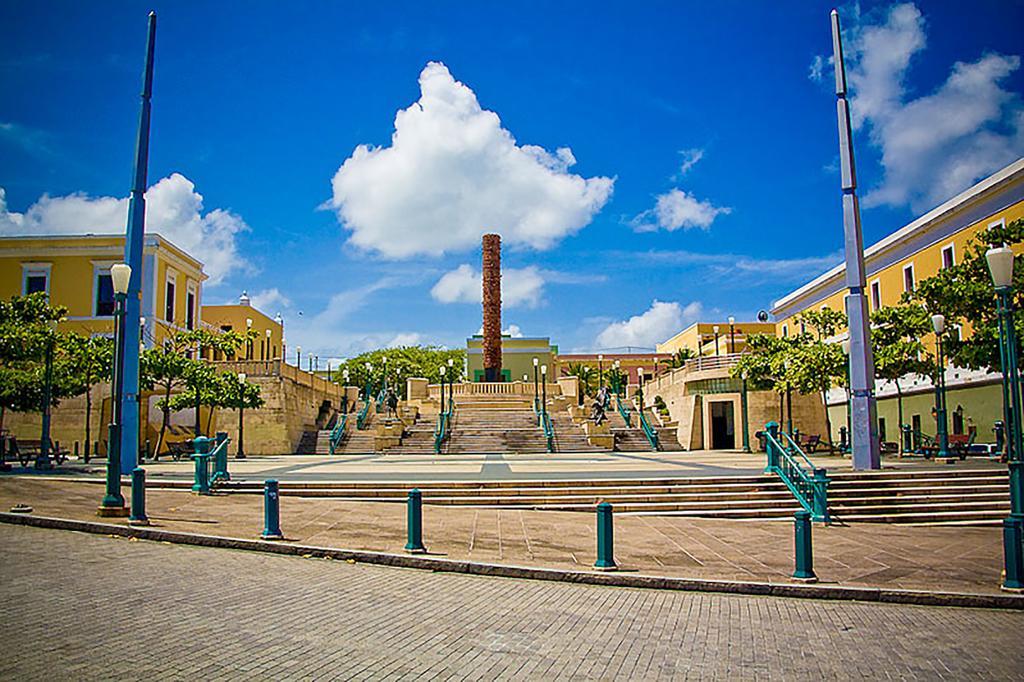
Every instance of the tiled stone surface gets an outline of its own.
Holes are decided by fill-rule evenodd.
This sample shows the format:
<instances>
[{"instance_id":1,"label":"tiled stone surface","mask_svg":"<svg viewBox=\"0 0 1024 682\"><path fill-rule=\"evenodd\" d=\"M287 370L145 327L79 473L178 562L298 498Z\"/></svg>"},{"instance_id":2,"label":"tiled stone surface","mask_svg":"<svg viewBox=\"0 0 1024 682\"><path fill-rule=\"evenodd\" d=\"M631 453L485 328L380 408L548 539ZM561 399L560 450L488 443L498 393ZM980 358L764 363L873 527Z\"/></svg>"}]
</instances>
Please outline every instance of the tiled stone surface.
<instances>
[{"instance_id":1,"label":"tiled stone surface","mask_svg":"<svg viewBox=\"0 0 1024 682\"><path fill-rule=\"evenodd\" d=\"M0 636L6 647L0 659L0 679L207 679L583 679L795 679L1019 679L1024 672L1024 656L1018 642L1024 619L1021 612L888 605L613 588L447 574L111 538L60 531L0 526Z\"/></svg>"},{"instance_id":2,"label":"tiled stone surface","mask_svg":"<svg viewBox=\"0 0 1024 682\"><path fill-rule=\"evenodd\" d=\"M998 593L1002 563L1001 531L996 527L920 527L864 524L849 526L813 527L815 569L823 584ZM615 519L615 556L622 569L649 574L694 578L787 582L793 569L793 536L792 523L685 519L674 517L621 516ZM460 560L585 570L596 561L595 514L585 513L476 509L425 505L424 510L424 541L430 553ZM288 541L339 548L402 552L405 542L405 505L394 503L349 503L320 498L285 497L281 499L282 527ZM149 491L146 507L154 525L164 529L252 539L262 531L262 497L255 495L196 496L186 492ZM101 485L30 478L0 479L0 510L22 502L32 505L38 515L93 520L104 489Z\"/></svg>"}]
</instances>

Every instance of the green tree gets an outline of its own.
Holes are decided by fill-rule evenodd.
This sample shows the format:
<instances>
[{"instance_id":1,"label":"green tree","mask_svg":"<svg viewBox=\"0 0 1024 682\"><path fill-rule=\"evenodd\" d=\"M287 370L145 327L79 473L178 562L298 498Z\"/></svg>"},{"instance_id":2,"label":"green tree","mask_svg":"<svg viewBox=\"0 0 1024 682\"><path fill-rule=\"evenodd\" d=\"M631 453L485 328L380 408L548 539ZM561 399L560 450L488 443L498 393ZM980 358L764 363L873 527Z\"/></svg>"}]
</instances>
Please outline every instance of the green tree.
<instances>
[{"instance_id":1,"label":"green tree","mask_svg":"<svg viewBox=\"0 0 1024 682\"><path fill-rule=\"evenodd\" d=\"M388 384L404 391L404 379L411 377L422 377L436 383L439 379L441 367L445 367L445 381L461 382L464 378L465 350L451 350L433 346L417 346L371 350L343 361L333 373L332 378L338 383L345 383L343 371L348 370L348 385L363 387L371 380L376 390L380 390L386 372ZM369 372L366 368L367 362L373 367ZM450 359L453 366L447 365Z\"/></svg>"},{"instance_id":2,"label":"green tree","mask_svg":"<svg viewBox=\"0 0 1024 682\"><path fill-rule=\"evenodd\" d=\"M596 394L599 375L598 369L585 364L581 362L572 362L567 365L566 370L566 376L574 376L579 380L584 396L591 396Z\"/></svg>"},{"instance_id":3,"label":"green tree","mask_svg":"<svg viewBox=\"0 0 1024 682\"><path fill-rule=\"evenodd\" d=\"M942 313L947 319L947 328L955 324L970 323L971 335L947 334L944 344L944 351L952 365L965 368L998 370L1001 366L999 352L997 306L996 298L984 253L990 248L1006 244L1017 245L1024 241L1024 219L1018 219L1005 226L995 226L986 230L980 230L970 241L961 262L949 268L942 269L935 276L919 281L911 299L923 304L932 313ZM1024 256L1018 254L1015 258L1012 294L1015 310L1015 323L1017 330L1024 327ZM1024 335L1018 335L1018 344L1024 345ZM1024 349L1019 346L1018 354Z\"/></svg>"},{"instance_id":4,"label":"green tree","mask_svg":"<svg viewBox=\"0 0 1024 682\"><path fill-rule=\"evenodd\" d=\"M54 326L66 316L67 308L49 305L48 297L41 292L24 296L15 296L6 301L0 300L0 431L3 426L4 414L8 408L19 413L42 410L45 359L48 346L56 348L58 336ZM51 405L56 405L65 394L66 382L62 381L55 370L54 388L51 392Z\"/></svg>"},{"instance_id":5,"label":"green tree","mask_svg":"<svg viewBox=\"0 0 1024 682\"><path fill-rule=\"evenodd\" d=\"M779 394L779 422L784 424L784 395L794 387L790 364L787 359L791 357L799 340L794 337L778 337L767 334L751 334L747 340L747 352L741 355L737 362L730 370L730 375L735 378L745 379L750 390L772 390Z\"/></svg>"},{"instance_id":6,"label":"green tree","mask_svg":"<svg viewBox=\"0 0 1024 682\"><path fill-rule=\"evenodd\" d=\"M187 384L184 390L171 398L170 407L172 411L186 410L196 406L196 390L199 390L199 403L210 408L210 420L215 408L234 409L257 409L265 405L258 384L241 380L237 374L229 372L216 372L211 365L205 364L207 374L200 380ZM208 421L205 431L209 436L210 425Z\"/></svg>"},{"instance_id":7,"label":"green tree","mask_svg":"<svg viewBox=\"0 0 1024 682\"><path fill-rule=\"evenodd\" d=\"M934 375L935 364L926 350L921 338L931 331L930 317L924 307L915 303L904 303L896 306L880 308L872 314L872 341L876 378L894 383L897 393L898 421L901 432L904 423L903 410L903 396L900 380L909 374ZM902 452L902 438L898 438L900 446Z\"/></svg>"},{"instance_id":8,"label":"green tree","mask_svg":"<svg viewBox=\"0 0 1024 682\"><path fill-rule=\"evenodd\" d=\"M114 340L104 336L85 336L74 332L61 336L59 344L67 364L64 372L67 376L75 395L85 394L86 404L83 453L86 462L89 462L91 438L91 414L92 408L91 389L96 383L110 382L114 355Z\"/></svg>"},{"instance_id":9,"label":"green tree","mask_svg":"<svg viewBox=\"0 0 1024 682\"><path fill-rule=\"evenodd\" d=\"M665 369L670 370L684 367L688 360L696 358L697 354L694 350L687 347L682 347L673 353L670 358L663 359L659 362Z\"/></svg>"},{"instance_id":10,"label":"green tree","mask_svg":"<svg viewBox=\"0 0 1024 682\"><path fill-rule=\"evenodd\" d=\"M846 315L842 312L827 308L802 312L797 319L805 330L796 336L797 343L790 362L791 370L790 374L795 388L802 394L819 393L822 400L829 449L833 451L832 427L828 410L827 395L833 385L845 383L847 362L840 345L829 341L848 325Z\"/></svg>"}]
</instances>

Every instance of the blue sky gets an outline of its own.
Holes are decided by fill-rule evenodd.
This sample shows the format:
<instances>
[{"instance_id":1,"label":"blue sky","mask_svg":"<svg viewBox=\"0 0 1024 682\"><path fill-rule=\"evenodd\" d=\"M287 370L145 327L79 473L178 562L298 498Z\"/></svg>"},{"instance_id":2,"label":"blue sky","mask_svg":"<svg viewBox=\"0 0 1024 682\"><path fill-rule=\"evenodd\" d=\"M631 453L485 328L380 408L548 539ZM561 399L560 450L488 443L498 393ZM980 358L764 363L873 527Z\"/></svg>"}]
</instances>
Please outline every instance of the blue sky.
<instances>
[{"instance_id":1,"label":"blue sky","mask_svg":"<svg viewBox=\"0 0 1024 682\"><path fill-rule=\"evenodd\" d=\"M246 288L269 315L284 314L289 345L336 358L384 344L419 342L458 346L479 328L479 235L498 230L505 240L505 324L526 335L548 335L565 350L649 346L696 319L746 318L839 261L842 236L828 3L634 3L392 3L157 2L158 26L148 223L207 263L206 302L227 302ZM985 1L972 3L868 4L840 6L848 43L865 240L874 241L1024 153L1020 26L1024 24L1024 3ZM147 4L9 1L0 6L0 234L121 231L134 150Z\"/></svg>"}]
</instances>

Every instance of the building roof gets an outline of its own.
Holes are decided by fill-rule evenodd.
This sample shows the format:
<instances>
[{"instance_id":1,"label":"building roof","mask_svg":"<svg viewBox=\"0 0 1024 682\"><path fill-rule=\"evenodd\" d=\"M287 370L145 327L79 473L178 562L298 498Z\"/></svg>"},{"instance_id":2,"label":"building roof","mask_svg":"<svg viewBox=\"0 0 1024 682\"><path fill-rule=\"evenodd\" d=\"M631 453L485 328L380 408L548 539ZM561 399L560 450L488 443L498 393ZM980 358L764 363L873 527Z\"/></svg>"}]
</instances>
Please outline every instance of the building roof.
<instances>
[{"instance_id":1,"label":"building roof","mask_svg":"<svg viewBox=\"0 0 1024 682\"><path fill-rule=\"evenodd\" d=\"M0 236L0 249L13 248L5 245L21 242L42 241L75 241L87 243L89 247L100 249L110 249L109 245L101 244L113 240L114 244L124 245L125 234L100 234L86 233L84 234L58 234L36 235L27 234L23 235ZM144 247L157 248L165 248L171 251L176 256L202 273L204 263L157 232L147 232L144 236ZM95 246L89 242L96 242Z\"/></svg>"},{"instance_id":2,"label":"building roof","mask_svg":"<svg viewBox=\"0 0 1024 682\"><path fill-rule=\"evenodd\" d=\"M1024 181L1024 157L1022 157L882 239L868 247L864 251L865 264L876 260L918 234L927 231L987 197L996 194L1006 186ZM789 306L828 284L838 280L845 272L845 263L841 263L789 294L773 303L772 313ZM962 224L958 229L967 226Z\"/></svg>"}]
</instances>

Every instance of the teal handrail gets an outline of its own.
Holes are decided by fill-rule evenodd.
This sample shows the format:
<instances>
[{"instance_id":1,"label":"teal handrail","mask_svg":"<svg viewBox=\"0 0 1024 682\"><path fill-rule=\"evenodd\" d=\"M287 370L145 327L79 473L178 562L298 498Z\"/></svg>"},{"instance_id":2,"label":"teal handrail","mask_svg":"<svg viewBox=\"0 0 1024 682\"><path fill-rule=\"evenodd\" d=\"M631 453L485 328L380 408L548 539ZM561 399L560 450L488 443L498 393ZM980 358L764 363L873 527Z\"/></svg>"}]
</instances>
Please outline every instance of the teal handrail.
<instances>
[{"instance_id":1,"label":"teal handrail","mask_svg":"<svg viewBox=\"0 0 1024 682\"><path fill-rule=\"evenodd\" d=\"M547 452L555 452L554 435L554 430L551 421L550 416L546 410L543 410L540 415L546 441Z\"/></svg>"},{"instance_id":2,"label":"teal handrail","mask_svg":"<svg viewBox=\"0 0 1024 682\"><path fill-rule=\"evenodd\" d=\"M376 406L378 410L383 407L386 396L386 389L382 387L376 398Z\"/></svg>"},{"instance_id":3,"label":"teal handrail","mask_svg":"<svg viewBox=\"0 0 1024 682\"><path fill-rule=\"evenodd\" d=\"M631 427L631 412L626 402L618 395L616 397L617 409L619 413L625 421L627 427Z\"/></svg>"},{"instance_id":4,"label":"teal handrail","mask_svg":"<svg viewBox=\"0 0 1024 682\"><path fill-rule=\"evenodd\" d=\"M366 428L369 408L373 400L368 396L363 408L359 412L357 416L357 429L362 430Z\"/></svg>"},{"instance_id":5,"label":"teal handrail","mask_svg":"<svg viewBox=\"0 0 1024 682\"><path fill-rule=\"evenodd\" d=\"M339 419L334 428L331 432L329 442L330 450L330 454L334 455L336 449L344 437L348 414L342 414Z\"/></svg>"},{"instance_id":6,"label":"teal handrail","mask_svg":"<svg viewBox=\"0 0 1024 682\"><path fill-rule=\"evenodd\" d=\"M210 452L206 461L207 467L207 478L212 485L220 482L230 480L230 476L227 470L227 447L230 441L225 434L222 433L217 435L219 440ZM209 467L214 467L211 473Z\"/></svg>"},{"instance_id":7,"label":"teal handrail","mask_svg":"<svg viewBox=\"0 0 1024 682\"><path fill-rule=\"evenodd\" d=\"M650 426L646 419L642 405L641 405L637 412L639 423L649 443L654 450L660 450L660 445L657 431Z\"/></svg>"},{"instance_id":8,"label":"teal handrail","mask_svg":"<svg viewBox=\"0 0 1024 682\"><path fill-rule=\"evenodd\" d=\"M765 436L766 440L767 462L766 473L778 474L804 509L811 514L813 520L828 523L829 517L827 498L827 491L829 480L824 469L816 468L799 446L785 431L780 430L778 423L772 421L766 425Z\"/></svg>"},{"instance_id":9,"label":"teal handrail","mask_svg":"<svg viewBox=\"0 0 1024 682\"><path fill-rule=\"evenodd\" d=\"M451 420L453 416L451 410L438 414L438 422L435 430L434 447L435 453L440 454L443 443L450 435Z\"/></svg>"}]
</instances>

